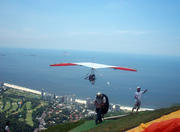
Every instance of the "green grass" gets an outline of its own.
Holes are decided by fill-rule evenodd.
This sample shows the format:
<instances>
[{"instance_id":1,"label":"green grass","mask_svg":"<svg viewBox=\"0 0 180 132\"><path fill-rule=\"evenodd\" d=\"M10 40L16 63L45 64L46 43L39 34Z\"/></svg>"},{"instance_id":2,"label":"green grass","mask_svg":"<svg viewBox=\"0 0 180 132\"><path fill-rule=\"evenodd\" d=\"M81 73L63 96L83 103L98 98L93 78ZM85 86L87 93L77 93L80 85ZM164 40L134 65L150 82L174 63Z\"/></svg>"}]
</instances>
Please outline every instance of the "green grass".
<instances>
[{"instance_id":1,"label":"green grass","mask_svg":"<svg viewBox=\"0 0 180 132\"><path fill-rule=\"evenodd\" d=\"M153 111L145 111L128 115L120 118L116 120L103 121L103 123L96 125L95 126L94 120L85 120L79 124L78 123L74 124L76 123L63 124L48 128L45 132L52 132L50 131L57 132L63 132L67 131L74 132L85 132L83 131L90 132L123 132L130 129L135 127L141 124L141 123L145 123L158 118L162 116L178 110L180 110L180 106L172 106L174 107L158 109Z\"/></svg>"},{"instance_id":2,"label":"green grass","mask_svg":"<svg viewBox=\"0 0 180 132\"><path fill-rule=\"evenodd\" d=\"M70 132L81 132L89 130L93 128L95 128L99 125L96 125L94 120L89 120L91 121L87 121L81 125L69 131ZM102 124L106 124L110 121L107 120L102 123Z\"/></svg>"},{"instance_id":3,"label":"green grass","mask_svg":"<svg viewBox=\"0 0 180 132\"><path fill-rule=\"evenodd\" d=\"M25 125L32 129L33 129L38 126L38 123L35 119L34 121L32 116L34 111L35 112L38 108L49 105L48 104L48 103L42 100L40 95L32 94L34 93L25 92L13 89L9 89L2 94L4 95L0 95L0 112L4 112L3 114L7 119L12 121L12 124L17 122L21 122L22 124L22 126L23 130ZM23 103L21 107L19 109L18 102L22 101ZM3 123L7 122L4 120L2 121L0 121L1 122L0 125L3 121ZM16 125L12 130L13 132L13 129L16 129ZM3 106L3 109L1 109L1 106ZM0 130L1 132L1 127ZM3 104L4 103L6 104Z\"/></svg>"},{"instance_id":4,"label":"green grass","mask_svg":"<svg viewBox=\"0 0 180 132\"><path fill-rule=\"evenodd\" d=\"M2 108L1 108L3 105L2 101L0 99L0 112L2 112Z\"/></svg>"},{"instance_id":5,"label":"green grass","mask_svg":"<svg viewBox=\"0 0 180 132\"><path fill-rule=\"evenodd\" d=\"M22 107L18 109L17 113L19 113L19 115L23 115L21 113L25 110L26 106L26 102L23 106L20 106ZM20 117L22 118L19 118L19 121L25 122L24 118Z\"/></svg>"},{"instance_id":6,"label":"green grass","mask_svg":"<svg viewBox=\"0 0 180 132\"><path fill-rule=\"evenodd\" d=\"M78 126L79 126L84 123L84 120L80 120L80 121L73 123L65 123L50 127L46 130L42 131L43 132L66 132Z\"/></svg>"},{"instance_id":7,"label":"green grass","mask_svg":"<svg viewBox=\"0 0 180 132\"><path fill-rule=\"evenodd\" d=\"M31 126L33 126L34 125L32 119L32 115L31 102L26 102L26 106L27 110L26 115L26 119L25 119L27 124Z\"/></svg>"},{"instance_id":8,"label":"green grass","mask_svg":"<svg viewBox=\"0 0 180 132\"><path fill-rule=\"evenodd\" d=\"M21 96L23 96L27 98L32 98L35 99L33 98L39 99L42 97L39 95L28 92L25 92L20 90L12 89L8 89L5 93L9 95L15 95L23 97Z\"/></svg>"},{"instance_id":9,"label":"green grass","mask_svg":"<svg viewBox=\"0 0 180 132\"><path fill-rule=\"evenodd\" d=\"M19 118L19 121L24 122L24 119L23 118Z\"/></svg>"},{"instance_id":10,"label":"green grass","mask_svg":"<svg viewBox=\"0 0 180 132\"><path fill-rule=\"evenodd\" d=\"M19 108L17 112L18 112L18 113L23 111L25 109L26 105L26 103L24 104Z\"/></svg>"},{"instance_id":11,"label":"green grass","mask_svg":"<svg viewBox=\"0 0 180 132\"><path fill-rule=\"evenodd\" d=\"M119 111L117 112L108 112L107 115L106 113L104 117L109 117L113 116L124 115L130 113L130 112Z\"/></svg>"},{"instance_id":12,"label":"green grass","mask_svg":"<svg viewBox=\"0 0 180 132\"><path fill-rule=\"evenodd\" d=\"M5 106L4 111L8 110L10 107L10 103L11 102L7 101Z\"/></svg>"},{"instance_id":13,"label":"green grass","mask_svg":"<svg viewBox=\"0 0 180 132\"><path fill-rule=\"evenodd\" d=\"M31 126L35 126L34 125L32 118L32 114L34 110L35 111L39 108L45 105L47 105L47 103L43 102L41 102L38 106L33 109L32 110L31 103L32 102L26 102L26 106L27 110L26 115L26 119L25 119L27 124Z\"/></svg>"},{"instance_id":14,"label":"green grass","mask_svg":"<svg viewBox=\"0 0 180 132\"><path fill-rule=\"evenodd\" d=\"M102 124L95 128L89 130L89 132L103 132L123 132L130 129L135 127L141 124L141 123L145 123L158 118L162 116L178 110L180 109L180 106L173 106L175 107L168 108L164 108L153 111L148 111L140 112L137 114L134 113L134 114L123 117L117 120L113 120L105 124Z\"/></svg>"},{"instance_id":15,"label":"green grass","mask_svg":"<svg viewBox=\"0 0 180 132\"><path fill-rule=\"evenodd\" d=\"M21 101L21 99L15 98L10 98L13 102L17 102Z\"/></svg>"},{"instance_id":16,"label":"green grass","mask_svg":"<svg viewBox=\"0 0 180 132\"><path fill-rule=\"evenodd\" d=\"M12 112L16 110L18 106L16 102L12 102L12 107L9 112L11 113Z\"/></svg>"}]
</instances>

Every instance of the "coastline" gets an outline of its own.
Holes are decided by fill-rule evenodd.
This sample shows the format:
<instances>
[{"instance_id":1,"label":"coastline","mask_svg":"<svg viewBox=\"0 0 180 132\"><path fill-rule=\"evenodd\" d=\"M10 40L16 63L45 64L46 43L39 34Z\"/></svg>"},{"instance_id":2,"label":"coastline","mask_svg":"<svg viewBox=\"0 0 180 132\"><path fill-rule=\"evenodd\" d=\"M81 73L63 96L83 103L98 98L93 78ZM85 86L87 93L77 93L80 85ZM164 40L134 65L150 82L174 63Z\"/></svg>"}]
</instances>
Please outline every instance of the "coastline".
<instances>
[{"instance_id":1,"label":"coastline","mask_svg":"<svg viewBox=\"0 0 180 132\"><path fill-rule=\"evenodd\" d=\"M131 111L132 109L132 107L128 106L120 106L120 109L125 110ZM140 108L139 111L152 111L156 109L148 108Z\"/></svg>"},{"instance_id":2,"label":"coastline","mask_svg":"<svg viewBox=\"0 0 180 132\"><path fill-rule=\"evenodd\" d=\"M28 88L16 85L7 83L2 84L7 87L13 88L19 90L27 92L30 92L36 94L41 95L41 91L35 90ZM120 109L130 111L132 110L132 107L128 106L126 106L118 104L120 107ZM148 111L146 110L151 111L155 110L156 109L148 108L140 108L139 111ZM80 101L84 101L86 100L82 100ZM79 99L78 99L76 100L81 100Z\"/></svg>"},{"instance_id":3,"label":"coastline","mask_svg":"<svg viewBox=\"0 0 180 132\"><path fill-rule=\"evenodd\" d=\"M19 90L21 90L26 92L30 92L36 94L41 95L41 92L39 91L28 88L27 88L20 86L12 84L6 83L2 84L7 87L13 88Z\"/></svg>"}]
</instances>

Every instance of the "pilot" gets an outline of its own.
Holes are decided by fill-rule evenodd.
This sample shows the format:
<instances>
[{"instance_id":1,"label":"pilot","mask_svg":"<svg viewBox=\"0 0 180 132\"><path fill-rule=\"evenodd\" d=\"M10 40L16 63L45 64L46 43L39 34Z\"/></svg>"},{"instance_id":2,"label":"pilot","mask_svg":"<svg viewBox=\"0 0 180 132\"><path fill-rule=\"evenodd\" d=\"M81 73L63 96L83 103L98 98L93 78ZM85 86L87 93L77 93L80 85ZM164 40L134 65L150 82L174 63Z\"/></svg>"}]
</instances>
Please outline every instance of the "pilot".
<instances>
[{"instance_id":1,"label":"pilot","mask_svg":"<svg viewBox=\"0 0 180 132\"><path fill-rule=\"evenodd\" d=\"M89 80L94 86L95 82L95 78L96 80L95 74L90 74L89 76Z\"/></svg>"},{"instance_id":2,"label":"pilot","mask_svg":"<svg viewBox=\"0 0 180 132\"><path fill-rule=\"evenodd\" d=\"M103 94L99 92L96 94L96 98L94 102L96 109L96 113L97 113L95 122L96 124L97 126L97 124L102 122L102 109L105 103L106 103L106 99L103 95Z\"/></svg>"}]
</instances>

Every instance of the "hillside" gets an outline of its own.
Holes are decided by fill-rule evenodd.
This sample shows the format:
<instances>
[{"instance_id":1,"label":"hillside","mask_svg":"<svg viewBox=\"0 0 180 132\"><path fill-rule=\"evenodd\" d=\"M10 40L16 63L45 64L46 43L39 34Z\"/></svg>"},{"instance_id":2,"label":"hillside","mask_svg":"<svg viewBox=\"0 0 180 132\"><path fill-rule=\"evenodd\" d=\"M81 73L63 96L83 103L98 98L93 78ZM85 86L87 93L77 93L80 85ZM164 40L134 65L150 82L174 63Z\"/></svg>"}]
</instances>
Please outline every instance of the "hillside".
<instances>
[{"instance_id":1,"label":"hillside","mask_svg":"<svg viewBox=\"0 0 180 132\"><path fill-rule=\"evenodd\" d=\"M126 116L116 120L107 120L103 122L103 123L96 126L93 120L87 120L76 122L76 124L72 123L67 125L68 124L64 124L58 125L54 127L49 128L44 132L49 132L53 130L55 132L65 131L76 132L80 132L84 131L91 132L122 132L128 130L137 126L142 123L145 123L158 118L162 116L178 110L180 110L180 106L179 105L177 106L173 106L169 108L165 108L159 109L152 111L147 111L139 112L138 114L134 113L135 114L130 114ZM72 125L73 127L70 126ZM76 126L78 127L75 127ZM65 128L67 129L64 129Z\"/></svg>"},{"instance_id":2,"label":"hillside","mask_svg":"<svg viewBox=\"0 0 180 132\"><path fill-rule=\"evenodd\" d=\"M4 131L3 130L7 121L11 122L10 123L10 130L14 132L25 131L32 131L39 126L39 122L36 119L37 116L41 116L41 115L44 110L45 106L47 106L47 103L44 101L40 99L42 98L38 95L30 93L17 90L13 89L8 89L4 91L1 91L0 96L0 116L1 120L0 127L0 131Z\"/></svg>"},{"instance_id":3,"label":"hillside","mask_svg":"<svg viewBox=\"0 0 180 132\"><path fill-rule=\"evenodd\" d=\"M65 106L68 104L63 104L59 105L59 103L55 102L49 102L42 100L40 96L38 95L12 89L8 89L5 91L1 91L0 98L0 116L1 120L0 127L0 131L3 131L5 125L8 120L10 123L10 130L15 132L24 131L32 131L36 128L42 127L42 123L43 123L46 129L45 132L68 132L66 131L73 132L80 132L84 131L91 132L99 132L103 131L104 132L109 131L113 132L120 131L125 131L135 127L142 123L145 123L175 111L180 110L180 105L173 106L169 108L165 108L159 109L152 111L143 111L138 113L130 114L115 120L104 120L102 124L96 125L95 124L94 120L91 119L94 117L84 119L79 121L75 120L70 120L69 115L73 112L69 109L73 108L68 109ZM108 113L105 117L116 115L123 115L128 113L122 112L116 112ZM44 121L40 123L39 121Z\"/></svg>"},{"instance_id":4,"label":"hillside","mask_svg":"<svg viewBox=\"0 0 180 132\"><path fill-rule=\"evenodd\" d=\"M67 97L64 101L64 96L55 98L56 97L52 94L48 93L47 94L43 96L27 91L22 91L22 90L5 87L1 88L0 89L0 118L2 119L0 125L0 132L4 130L5 127L7 122L9 122L9 127L11 131L16 132L26 131L30 132L35 130L38 131L43 130L52 126L54 126L61 123L73 122L77 121L86 117L89 111L86 109L84 104L79 104L75 102L71 101L72 102L68 102L68 98ZM70 127L71 129L73 125L75 127L78 126L72 123L70 123Z\"/></svg>"}]
</instances>

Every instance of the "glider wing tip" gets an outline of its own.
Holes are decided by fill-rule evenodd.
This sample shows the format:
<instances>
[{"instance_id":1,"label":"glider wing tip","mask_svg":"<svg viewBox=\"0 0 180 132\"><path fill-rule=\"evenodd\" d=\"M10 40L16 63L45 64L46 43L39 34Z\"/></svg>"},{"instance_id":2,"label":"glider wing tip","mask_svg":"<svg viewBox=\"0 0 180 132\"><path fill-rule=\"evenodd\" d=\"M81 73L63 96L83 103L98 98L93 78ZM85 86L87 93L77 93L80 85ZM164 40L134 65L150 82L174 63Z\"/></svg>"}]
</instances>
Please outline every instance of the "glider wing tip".
<instances>
[{"instance_id":1,"label":"glider wing tip","mask_svg":"<svg viewBox=\"0 0 180 132\"><path fill-rule=\"evenodd\" d=\"M132 71L137 72L137 69L132 69Z\"/></svg>"}]
</instances>

